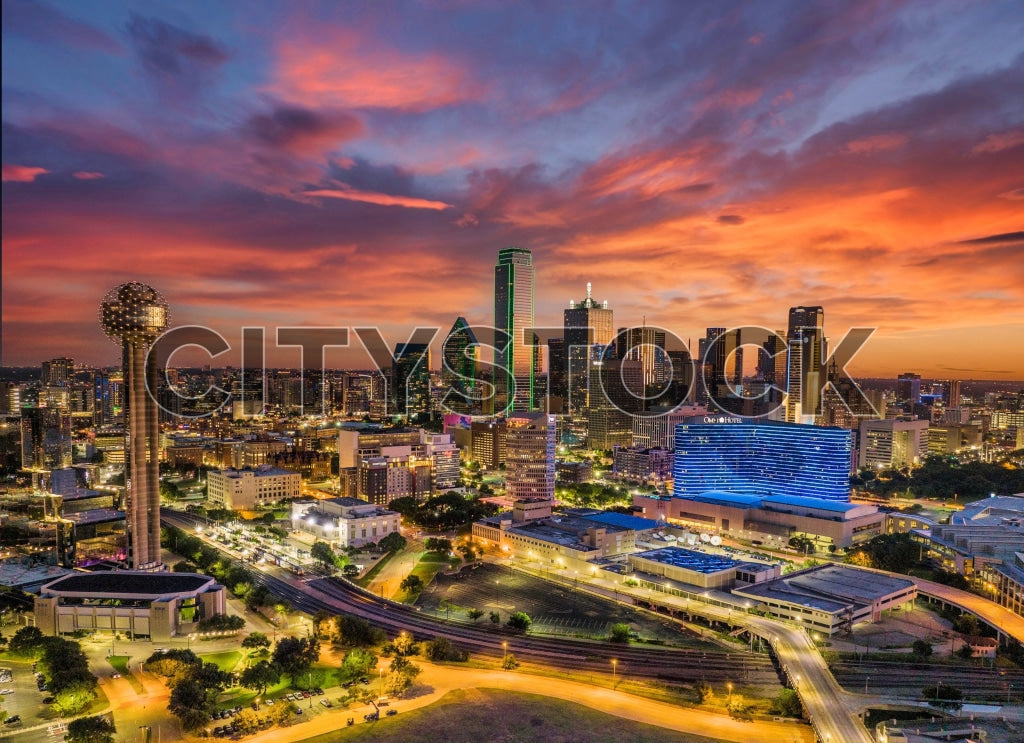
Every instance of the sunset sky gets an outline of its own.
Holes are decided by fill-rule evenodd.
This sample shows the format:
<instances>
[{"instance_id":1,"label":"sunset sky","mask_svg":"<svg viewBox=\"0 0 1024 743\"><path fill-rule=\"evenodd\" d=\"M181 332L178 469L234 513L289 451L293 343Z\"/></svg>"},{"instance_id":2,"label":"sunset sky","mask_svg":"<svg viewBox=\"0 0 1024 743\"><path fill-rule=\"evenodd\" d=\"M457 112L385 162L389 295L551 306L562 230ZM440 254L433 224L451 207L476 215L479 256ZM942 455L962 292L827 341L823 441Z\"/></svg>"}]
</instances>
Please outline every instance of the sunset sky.
<instances>
[{"instance_id":1,"label":"sunset sky","mask_svg":"<svg viewBox=\"0 0 1024 743\"><path fill-rule=\"evenodd\" d=\"M538 324L552 325L591 280L596 298L610 301L617 325L658 324L695 341L708 326L760 325L783 329L789 305L822 304L830 339L854 325L879 328L850 370L869 377L915 371L930 377L1024 379L1024 6L1017 0L986 2L708 2L476 3L440 0L407 3L3 1L3 365L31 365L58 354L97 364L114 364L119 354L98 328L97 307L106 290L131 278L150 283L167 296L175 324L210 324L236 345L242 325L381 326L390 344L405 340L416 324L449 328L458 314L480 324L493 321L493 267L498 249L517 244L534 252ZM269 350L272 364L298 366L297 348ZM328 362L366 367L369 360L334 349Z\"/></svg>"}]
</instances>

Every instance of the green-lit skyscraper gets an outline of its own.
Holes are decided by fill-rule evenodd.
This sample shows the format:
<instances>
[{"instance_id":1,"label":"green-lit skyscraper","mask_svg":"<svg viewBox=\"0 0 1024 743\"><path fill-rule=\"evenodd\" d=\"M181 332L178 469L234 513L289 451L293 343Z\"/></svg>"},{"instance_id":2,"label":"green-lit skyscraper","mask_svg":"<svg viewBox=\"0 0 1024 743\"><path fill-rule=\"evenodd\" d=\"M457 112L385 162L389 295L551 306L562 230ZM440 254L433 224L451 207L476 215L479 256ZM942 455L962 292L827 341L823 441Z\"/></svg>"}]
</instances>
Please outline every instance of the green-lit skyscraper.
<instances>
[{"instance_id":1,"label":"green-lit skyscraper","mask_svg":"<svg viewBox=\"0 0 1024 743\"><path fill-rule=\"evenodd\" d=\"M499 348L495 353L495 384L496 388L495 413L511 410L525 411L534 410L535 350L526 344L526 338L531 338L534 325L534 286L535 278L531 251L522 248L510 247L499 251L495 274L495 328L508 334L510 341L503 352L500 339L495 345Z\"/></svg>"}]
</instances>

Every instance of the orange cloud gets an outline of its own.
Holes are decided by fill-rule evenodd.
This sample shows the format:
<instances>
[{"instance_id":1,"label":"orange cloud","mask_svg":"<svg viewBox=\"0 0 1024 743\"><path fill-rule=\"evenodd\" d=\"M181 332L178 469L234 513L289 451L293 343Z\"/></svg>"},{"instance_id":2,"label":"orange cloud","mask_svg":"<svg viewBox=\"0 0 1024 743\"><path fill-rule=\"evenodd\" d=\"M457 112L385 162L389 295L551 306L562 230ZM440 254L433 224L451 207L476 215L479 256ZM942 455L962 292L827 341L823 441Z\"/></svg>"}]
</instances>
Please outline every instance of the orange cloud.
<instances>
[{"instance_id":1,"label":"orange cloud","mask_svg":"<svg viewBox=\"0 0 1024 743\"><path fill-rule=\"evenodd\" d=\"M375 192L365 191L347 188L343 189L335 188L331 189L320 189L302 192L308 196L327 197L387 206L400 206L410 208L440 210L449 209L453 206L444 202L403 196L398 196Z\"/></svg>"},{"instance_id":2,"label":"orange cloud","mask_svg":"<svg viewBox=\"0 0 1024 743\"><path fill-rule=\"evenodd\" d=\"M313 106L330 105L353 108L381 107L419 111L446 106L471 99L479 92L479 86L470 78L465 68L436 53L417 54L369 45L365 39L352 32L340 31L325 39L289 39L278 47L277 67L271 89L284 98Z\"/></svg>"},{"instance_id":3,"label":"orange cloud","mask_svg":"<svg viewBox=\"0 0 1024 743\"><path fill-rule=\"evenodd\" d=\"M15 164L2 164L2 182L14 182L29 183L34 181L39 176L51 172L44 168L19 165Z\"/></svg>"}]
</instances>

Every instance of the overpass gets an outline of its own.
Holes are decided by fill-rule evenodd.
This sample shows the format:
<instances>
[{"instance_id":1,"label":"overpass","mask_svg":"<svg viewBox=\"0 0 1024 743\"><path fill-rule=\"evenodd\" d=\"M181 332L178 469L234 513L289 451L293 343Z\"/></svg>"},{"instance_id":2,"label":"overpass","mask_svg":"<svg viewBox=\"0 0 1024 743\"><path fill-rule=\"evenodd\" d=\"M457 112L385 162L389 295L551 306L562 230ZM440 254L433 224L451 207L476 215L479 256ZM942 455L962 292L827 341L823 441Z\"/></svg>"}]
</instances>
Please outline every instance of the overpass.
<instances>
[{"instance_id":1,"label":"overpass","mask_svg":"<svg viewBox=\"0 0 1024 743\"><path fill-rule=\"evenodd\" d=\"M1006 608L973 593L924 579L908 576L918 585L918 593L934 603L938 603L944 607L953 607L973 615L996 631L1001 644L1009 637L1024 645L1024 618Z\"/></svg>"}]
</instances>

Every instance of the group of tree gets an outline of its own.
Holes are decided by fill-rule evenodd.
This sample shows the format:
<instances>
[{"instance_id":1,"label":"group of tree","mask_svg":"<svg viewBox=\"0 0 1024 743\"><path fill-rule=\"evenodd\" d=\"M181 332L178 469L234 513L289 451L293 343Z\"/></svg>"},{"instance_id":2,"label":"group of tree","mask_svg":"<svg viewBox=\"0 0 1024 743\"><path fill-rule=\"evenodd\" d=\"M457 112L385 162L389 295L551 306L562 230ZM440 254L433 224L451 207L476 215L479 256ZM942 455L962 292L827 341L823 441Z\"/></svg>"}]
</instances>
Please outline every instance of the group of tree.
<instances>
[{"instance_id":1,"label":"group of tree","mask_svg":"<svg viewBox=\"0 0 1024 743\"><path fill-rule=\"evenodd\" d=\"M422 650L423 655L428 659L435 662L447 661L464 662L468 659L469 655L468 651L458 648L446 637L438 636L424 644Z\"/></svg>"},{"instance_id":2,"label":"group of tree","mask_svg":"<svg viewBox=\"0 0 1024 743\"><path fill-rule=\"evenodd\" d=\"M422 579L417 574L410 574L400 582L400 588L411 594L421 591L424 586Z\"/></svg>"},{"instance_id":3,"label":"group of tree","mask_svg":"<svg viewBox=\"0 0 1024 743\"><path fill-rule=\"evenodd\" d=\"M799 535L789 538L788 545L792 548L800 552L806 554L814 554L816 549L814 540L806 536Z\"/></svg>"},{"instance_id":4,"label":"group of tree","mask_svg":"<svg viewBox=\"0 0 1024 743\"><path fill-rule=\"evenodd\" d=\"M382 538L377 544L378 550L390 553L398 552L404 549L408 544L407 539L398 532L394 531Z\"/></svg>"},{"instance_id":5,"label":"group of tree","mask_svg":"<svg viewBox=\"0 0 1024 743\"><path fill-rule=\"evenodd\" d=\"M508 627L525 632L529 628L532 623L532 619L524 612L519 611L511 614L506 623Z\"/></svg>"},{"instance_id":6,"label":"group of tree","mask_svg":"<svg viewBox=\"0 0 1024 743\"><path fill-rule=\"evenodd\" d=\"M624 486L595 483L559 483L557 489L558 499L564 503L578 508L606 508L616 505L627 505L631 503L630 489Z\"/></svg>"},{"instance_id":7,"label":"group of tree","mask_svg":"<svg viewBox=\"0 0 1024 743\"><path fill-rule=\"evenodd\" d=\"M319 640L315 635L304 638L285 637L278 641L273 650L271 662L277 665L282 673L294 679L308 671L319 658L320 650Z\"/></svg>"},{"instance_id":8,"label":"group of tree","mask_svg":"<svg viewBox=\"0 0 1024 743\"><path fill-rule=\"evenodd\" d=\"M444 538L430 537L425 540L425 546L428 551L446 555L452 551L452 544L451 540Z\"/></svg>"},{"instance_id":9,"label":"group of tree","mask_svg":"<svg viewBox=\"0 0 1024 743\"><path fill-rule=\"evenodd\" d=\"M219 668L216 664L204 662L190 650L175 649L152 654L144 664L146 670L165 678L170 689L168 710L178 718L184 730L195 730L209 722L216 707L217 698L230 683L230 675Z\"/></svg>"},{"instance_id":10,"label":"group of tree","mask_svg":"<svg viewBox=\"0 0 1024 743\"><path fill-rule=\"evenodd\" d=\"M270 594L266 588L255 583L252 573L245 567L225 557L215 548L205 544L197 537L172 526L166 526L162 533L162 546L185 558L172 566L172 572L192 572L205 574L214 577L234 595L244 600L249 610L255 610L270 603Z\"/></svg>"},{"instance_id":11,"label":"group of tree","mask_svg":"<svg viewBox=\"0 0 1024 743\"><path fill-rule=\"evenodd\" d=\"M847 552L844 561L850 564L906 574L918 562L921 552L921 546L914 543L907 532L889 535L879 535Z\"/></svg>"},{"instance_id":12,"label":"group of tree","mask_svg":"<svg viewBox=\"0 0 1024 743\"><path fill-rule=\"evenodd\" d=\"M331 639L338 645L345 647L367 647L385 643L387 634L380 628L359 617L348 615L339 615L334 618L334 633Z\"/></svg>"},{"instance_id":13,"label":"group of tree","mask_svg":"<svg viewBox=\"0 0 1024 743\"><path fill-rule=\"evenodd\" d=\"M888 496L910 492L911 496L944 500L950 500L957 496L965 501L985 497L992 493L1015 493L1024 491L1024 469L1007 467L997 463L979 462L960 463L955 457L936 455L927 456L921 466L907 471L895 470L884 470L878 473L863 468L853 480L853 484L879 495Z\"/></svg>"},{"instance_id":14,"label":"group of tree","mask_svg":"<svg viewBox=\"0 0 1024 743\"><path fill-rule=\"evenodd\" d=\"M197 624L197 629L201 632L229 632L241 630L245 625L245 621L242 617L235 615L221 614L217 614L200 620Z\"/></svg>"},{"instance_id":15,"label":"group of tree","mask_svg":"<svg viewBox=\"0 0 1024 743\"><path fill-rule=\"evenodd\" d=\"M60 714L72 715L80 713L96 698L97 679L89 669L88 659L77 642L59 637L46 636L37 627L29 626L20 629L9 639L8 648L12 655L37 658L37 671L45 677L48 690L54 698L53 710Z\"/></svg>"},{"instance_id":16,"label":"group of tree","mask_svg":"<svg viewBox=\"0 0 1024 743\"><path fill-rule=\"evenodd\" d=\"M72 720L68 723L65 738L66 743L113 743L116 730L115 724L111 718L106 716L94 716L92 717L82 717Z\"/></svg>"},{"instance_id":17,"label":"group of tree","mask_svg":"<svg viewBox=\"0 0 1024 743\"><path fill-rule=\"evenodd\" d=\"M415 679L419 674L421 669L403 655L396 655L392 660L388 672L383 681L383 690L386 694L397 695L404 693L413 683Z\"/></svg>"},{"instance_id":18,"label":"group of tree","mask_svg":"<svg viewBox=\"0 0 1024 743\"><path fill-rule=\"evenodd\" d=\"M783 688L772 703L771 710L772 714L788 717L797 718L802 716L802 707L798 695L793 689Z\"/></svg>"},{"instance_id":19,"label":"group of tree","mask_svg":"<svg viewBox=\"0 0 1024 743\"><path fill-rule=\"evenodd\" d=\"M389 503L389 508L400 513L406 521L421 527L434 530L449 530L494 514L498 507L482 501L477 497L467 497L457 492L450 491L426 499L421 502L412 497L396 498Z\"/></svg>"},{"instance_id":20,"label":"group of tree","mask_svg":"<svg viewBox=\"0 0 1024 743\"><path fill-rule=\"evenodd\" d=\"M609 640L614 643L628 644L630 640L631 630L630 625L626 623L614 623L610 630Z\"/></svg>"}]
</instances>

